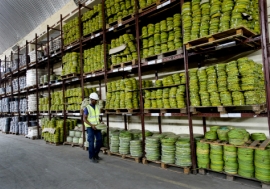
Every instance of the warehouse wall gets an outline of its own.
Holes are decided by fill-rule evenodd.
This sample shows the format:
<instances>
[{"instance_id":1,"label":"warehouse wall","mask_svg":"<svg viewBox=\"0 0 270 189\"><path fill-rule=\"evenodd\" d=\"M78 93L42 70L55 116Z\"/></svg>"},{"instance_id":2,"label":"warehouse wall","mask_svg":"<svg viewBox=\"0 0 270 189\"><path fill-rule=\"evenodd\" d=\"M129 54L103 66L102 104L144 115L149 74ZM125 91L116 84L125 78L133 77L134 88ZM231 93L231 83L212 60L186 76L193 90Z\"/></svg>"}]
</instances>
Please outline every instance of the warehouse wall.
<instances>
[{"instance_id":1,"label":"warehouse wall","mask_svg":"<svg viewBox=\"0 0 270 189\"><path fill-rule=\"evenodd\" d=\"M220 125L224 126L228 125L238 127L246 128L250 132L262 132L269 136L268 130L267 119L265 118L252 118L244 119L234 118L236 119L228 118L207 118L207 126L216 125ZM47 25L52 25L57 23L60 18L60 13L64 16L70 13L77 7L72 0L70 2L55 14L49 18L43 23L30 33L24 38L18 42L18 45L21 46L25 45L25 40L31 41L34 37L36 32L39 34L45 32ZM188 122L187 118L183 117L162 117L162 128L163 132L173 132L177 134L183 133L187 134L189 133ZM158 117L145 117L145 129L153 131L158 131ZM140 129L141 125L139 117L132 116L128 116L128 129ZM110 126L115 127L124 128L123 116L110 116ZM203 133L202 122L202 118L193 118L194 133ZM257 62L262 62L261 51L255 52L247 56ZM5 51L0 57L2 60L5 55L9 55L11 51L11 48ZM98 82L94 82L86 85L86 87L98 87ZM102 93L102 99L106 99L105 89L103 85L101 93ZM150 75L144 75L144 79L154 79L152 74ZM57 72L59 73L61 71L58 66ZM270 0L267 0L269 6L270 4ZM270 14L270 9L268 6L268 11ZM162 73L160 76L162 77ZM172 74L173 72L169 73Z\"/></svg>"}]
</instances>

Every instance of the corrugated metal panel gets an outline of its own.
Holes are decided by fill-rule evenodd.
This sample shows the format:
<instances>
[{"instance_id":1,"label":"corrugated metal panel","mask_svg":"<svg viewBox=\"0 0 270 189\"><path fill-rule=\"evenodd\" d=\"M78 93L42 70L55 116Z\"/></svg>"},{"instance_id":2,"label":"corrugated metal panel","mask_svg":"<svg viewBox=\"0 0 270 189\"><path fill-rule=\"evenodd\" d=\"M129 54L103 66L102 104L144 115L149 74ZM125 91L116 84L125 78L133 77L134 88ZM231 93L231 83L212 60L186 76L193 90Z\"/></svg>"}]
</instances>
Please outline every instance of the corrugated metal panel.
<instances>
[{"instance_id":1,"label":"corrugated metal panel","mask_svg":"<svg viewBox=\"0 0 270 189\"><path fill-rule=\"evenodd\" d=\"M8 48L14 45L18 41L24 37L33 30L39 25L70 1L70 0L28 0L1 0L0 3L0 54L4 52Z\"/></svg>"}]
</instances>

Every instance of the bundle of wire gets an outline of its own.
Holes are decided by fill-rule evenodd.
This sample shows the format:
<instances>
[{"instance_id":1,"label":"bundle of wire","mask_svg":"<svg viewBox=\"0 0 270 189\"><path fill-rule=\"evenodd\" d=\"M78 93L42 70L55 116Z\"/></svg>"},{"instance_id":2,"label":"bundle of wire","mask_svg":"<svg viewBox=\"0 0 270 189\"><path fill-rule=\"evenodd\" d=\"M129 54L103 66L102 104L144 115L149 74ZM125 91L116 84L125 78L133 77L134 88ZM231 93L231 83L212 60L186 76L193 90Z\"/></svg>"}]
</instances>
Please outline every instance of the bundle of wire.
<instances>
[{"instance_id":1,"label":"bundle of wire","mask_svg":"<svg viewBox=\"0 0 270 189\"><path fill-rule=\"evenodd\" d=\"M215 131L208 131L207 133L206 131L205 138L211 140L216 140L217 138L217 132Z\"/></svg>"},{"instance_id":2,"label":"bundle of wire","mask_svg":"<svg viewBox=\"0 0 270 189\"><path fill-rule=\"evenodd\" d=\"M259 141L266 140L267 139L265 134L263 133L252 133L251 135L251 139L255 141L256 140L261 140Z\"/></svg>"},{"instance_id":3,"label":"bundle of wire","mask_svg":"<svg viewBox=\"0 0 270 189\"><path fill-rule=\"evenodd\" d=\"M223 171L224 162L223 159L223 146L216 144L210 144L211 149L210 152L210 156L211 162L210 166L212 170L217 171Z\"/></svg>"},{"instance_id":4,"label":"bundle of wire","mask_svg":"<svg viewBox=\"0 0 270 189\"><path fill-rule=\"evenodd\" d=\"M175 163L175 143L178 137L176 135L172 135L168 136L168 134L165 138L161 139L161 143L162 151L161 161L164 163L168 163L173 164Z\"/></svg>"},{"instance_id":5,"label":"bundle of wire","mask_svg":"<svg viewBox=\"0 0 270 189\"><path fill-rule=\"evenodd\" d=\"M270 146L267 146L265 150L257 149L255 151L255 157L254 161L255 165L255 178L256 178L261 181L266 182L270 182Z\"/></svg>"},{"instance_id":6,"label":"bundle of wire","mask_svg":"<svg viewBox=\"0 0 270 189\"><path fill-rule=\"evenodd\" d=\"M209 144L200 142L199 140L196 144L196 150L197 160L198 168L208 168L209 162L210 164L209 153Z\"/></svg>"},{"instance_id":7,"label":"bundle of wire","mask_svg":"<svg viewBox=\"0 0 270 189\"><path fill-rule=\"evenodd\" d=\"M160 158L160 138L156 137L146 137L145 143L145 147L146 157L148 160L159 160Z\"/></svg>"},{"instance_id":8,"label":"bundle of wire","mask_svg":"<svg viewBox=\"0 0 270 189\"><path fill-rule=\"evenodd\" d=\"M224 155L223 157L225 166L224 167L224 171L229 174L237 174L238 167L237 156L237 148L234 146L224 146Z\"/></svg>"},{"instance_id":9,"label":"bundle of wire","mask_svg":"<svg viewBox=\"0 0 270 189\"><path fill-rule=\"evenodd\" d=\"M228 132L229 142L229 143L235 145L242 145L249 140L249 133L244 129L234 129Z\"/></svg>"},{"instance_id":10,"label":"bundle of wire","mask_svg":"<svg viewBox=\"0 0 270 189\"><path fill-rule=\"evenodd\" d=\"M175 164L181 166L191 166L191 156L190 141L189 137L187 138L180 138L176 141L175 146L176 146L175 157Z\"/></svg>"},{"instance_id":11,"label":"bundle of wire","mask_svg":"<svg viewBox=\"0 0 270 189\"><path fill-rule=\"evenodd\" d=\"M238 173L239 175L247 178L251 178L254 177L254 165L253 161L254 157L253 154L254 150L249 148L240 148L239 146L238 151L238 162L239 166Z\"/></svg>"},{"instance_id":12,"label":"bundle of wire","mask_svg":"<svg viewBox=\"0 0 270 189\"><path fill-rule=\"evenodd\" d=\"M222 127L218 129L217 132L219 140L226 141L228 141L228 133L230 130L226 127Z\"/></svg>"}]
</instances>

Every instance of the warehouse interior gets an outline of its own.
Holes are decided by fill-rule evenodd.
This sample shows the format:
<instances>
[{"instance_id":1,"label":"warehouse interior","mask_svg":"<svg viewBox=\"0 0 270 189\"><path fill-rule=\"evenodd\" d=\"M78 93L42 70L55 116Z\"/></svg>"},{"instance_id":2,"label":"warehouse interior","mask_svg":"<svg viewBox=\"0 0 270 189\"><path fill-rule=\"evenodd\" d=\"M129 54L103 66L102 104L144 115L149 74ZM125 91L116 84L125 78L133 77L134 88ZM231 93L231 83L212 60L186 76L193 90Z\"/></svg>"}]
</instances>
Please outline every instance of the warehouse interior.
<instances>
[{"instance_id":1,"label":"warehouse interior","mask_svg":"<svg viewBox=\"0 0 270 189\"><path fill-rule=\"evenodd\" d=\"M94 188L168 188L270 188L270 113L269 34L268 30L269 0L67 0L51 1L14 0L0 2L0 68L0 142L1 188L36 188L40 183L42 188L84 188L90 186ZM97 94L98 118L97 131L102 134L102 145L99 155L102 159L96 164L91 163L88 156L92 144L89 140L88 126L83 120L86 108L91 106L93 93ZM37 175L45 175L40 181ZM80 174L90 176L85 179Z\"/></svg>"}]
</instances>

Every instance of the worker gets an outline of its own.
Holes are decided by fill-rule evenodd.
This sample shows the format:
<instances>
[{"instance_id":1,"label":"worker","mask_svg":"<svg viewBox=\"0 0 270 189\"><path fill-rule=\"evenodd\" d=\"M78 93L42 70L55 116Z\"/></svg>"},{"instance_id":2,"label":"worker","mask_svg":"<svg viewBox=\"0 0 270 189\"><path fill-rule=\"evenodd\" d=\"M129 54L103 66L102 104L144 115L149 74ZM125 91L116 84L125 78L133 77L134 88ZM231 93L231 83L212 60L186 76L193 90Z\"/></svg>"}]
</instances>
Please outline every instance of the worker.
<instances>
[{"instance_id":1,"label":"worker","mask_svg":"<svg viewBox=\"0 0 270 189\"><path fill-rule=\"evenodd\" d=\"M95 126L97 126L100 122L100 111L99 106L97 103L99 99L98 94L96 93L91 93L89 97L90 99L90 104L85 107L84 112L83 119L86 129L87 127L87 131L88 137L87 139L89 143L89 149L88 147L89 153L89 159L94 163L98 163L99 159L100 161L102 159L98 156L102 143L102 137L101 130L97 130ZM94 142L96 138L96 145L94 145Z\"/></svg>"}]
</instances>

